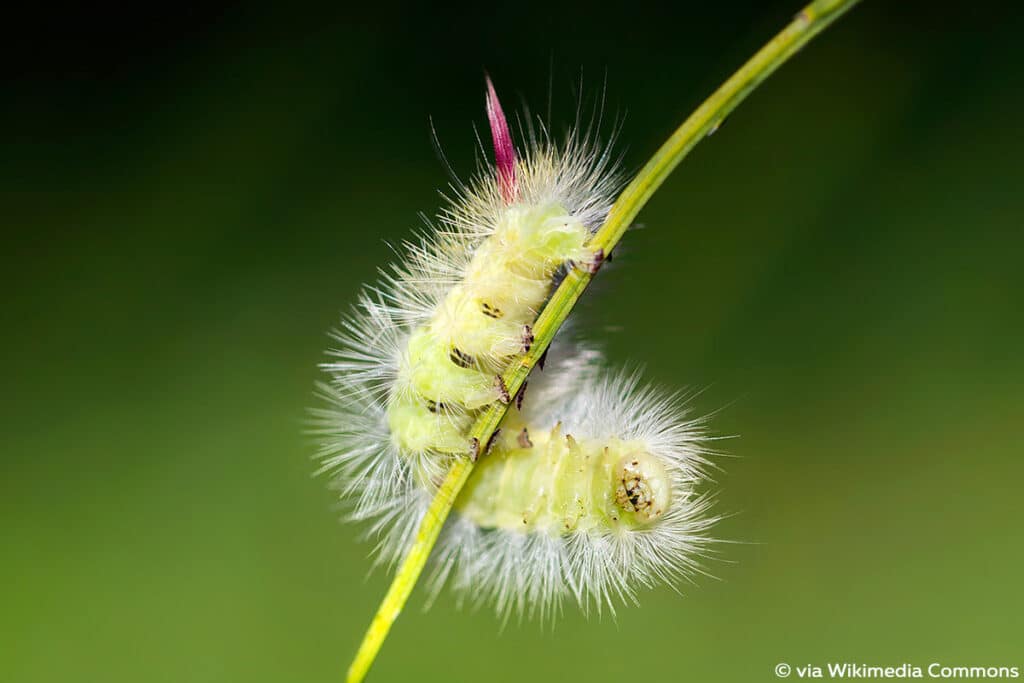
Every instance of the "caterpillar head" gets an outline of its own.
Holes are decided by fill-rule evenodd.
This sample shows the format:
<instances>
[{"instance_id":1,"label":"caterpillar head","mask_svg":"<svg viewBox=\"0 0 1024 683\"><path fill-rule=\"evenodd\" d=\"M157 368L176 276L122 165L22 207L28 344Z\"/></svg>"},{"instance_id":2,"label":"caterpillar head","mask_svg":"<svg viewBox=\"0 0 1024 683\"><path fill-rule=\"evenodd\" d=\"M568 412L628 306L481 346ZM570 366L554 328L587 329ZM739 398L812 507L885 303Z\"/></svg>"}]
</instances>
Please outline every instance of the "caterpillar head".
<instances>
[{"instance_id":1,"label":"caterpillar head","mask_svg":"<svg viewBox=\"0 0 1024 683\"><path fill-rule=\"evenodd\" d=\"M630 520L639 525L650 523L662 516L668 509L672 501L671 490L671 480L663 464L656 458L642 449L627 452L612 468L613 476L615 504L622 512L625 519Z\"/></svg>"}]
</instances>

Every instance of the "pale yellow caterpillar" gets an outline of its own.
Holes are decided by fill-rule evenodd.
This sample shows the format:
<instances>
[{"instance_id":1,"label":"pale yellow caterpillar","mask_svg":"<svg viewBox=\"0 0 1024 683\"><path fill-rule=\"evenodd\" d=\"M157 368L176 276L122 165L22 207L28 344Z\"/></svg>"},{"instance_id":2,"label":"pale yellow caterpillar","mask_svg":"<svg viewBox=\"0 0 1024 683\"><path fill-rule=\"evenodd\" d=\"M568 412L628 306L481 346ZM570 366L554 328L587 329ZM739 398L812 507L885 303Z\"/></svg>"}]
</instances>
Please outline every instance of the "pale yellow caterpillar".
<instances>
[{"instance_id":1,"label":"pale yellow caterpillar","mask_svg":"<svg viewBox=\"0 0 1024 683\"><path fill-rule=\"evenodd\" d=\"M349 492L360 489L359 510L367 508L362 500L374 497L365 480L381 478L383 487L400 486L404 469L386 446L411 463L413 477L426 484L444 470L451 456L467 452L466 431L476 412L490 402L512 400L500 377L506 366L532 344L532 324L551 290L554 273L562 267L597 268L604 257L585 248L586 241L606 215L617 182L608 153L595 151L589 134L571 136L559 147L546 138L536 139L523 156L517 155L497 95L488 81L487 107L496 156L496 172L486 169L468 185L456 187L456 195L439 217L441 228L423 233L418 243L407 244L403 260L395 265L380 285L364 293L354 314L344 321L337 335L336 361L324 365L332 378L329 392L345 404L384 404L388 435L379 445L358 444L354 451L347 440L325 442L325 466L341 471L340 481ZM327 425L328 430L358 430L350 437L365 433L365 410L359 415Z\"/></svg>"},{"instance_id":2,"label":"pale yellow caterpillar","mask_svg":"<svg viewBox=\"0 0 1024 683\"><path fill-rule=\"evenodd\" d=\"M687 420L676 401L641 386L635 376L604 373L597 353L565 343L555 347L556 362L533 377L527 398L509 396L500 373L532 344L532 326L560 268L598 268L605 255L588 250L587 240L606 215L616 183L607 152L595 151L588 136L572 136L560 147L543 138L517 156L494 88L488 83L487 105L495 151L496 173L486 169L467 187L462 187L440 217L441 229L425 233L377 288L366 290L354 314L341 323L335 360L325 366L331 380L322 388L332 407L319 412L323 442L321 457L356 519L368 521L384 562L401 558L439 478L453 457L481 457L441 537L434 573L435 588L448 581L478 602L492 602L500 613L534 611L548 616L564 597L572 597L585 607L632 597L637 586L672 580L693 569L707 542L707 499L697 493L704 453L699 421ZM493 401L514 404L490 444L469 443L468 430L476 413Z\"/></svg>"},{"instance_id":3,"label":"pale yellow caterpillar","mask_svg":"<svg viewBox=\"0 0 1024 683\"><path fill-rule=\"evenodd\" d=\"M437 591L446 578L475 604L491 603L500 615L525 612L551 618L564 598L574 599L585 609L633 599L636 586L669 582L699 569L698 560L708 550L708 531L715 519L707 513L711 501L698 491L706 465L703 420L687 418L680 399L641 385L637 374L607 373L593 351L574 356L565 345L556 345L554 353L568 353L561 362L556 360L533 382L539 385L523 410L511 410L490 453L481 460L456 504L456 512L443 534L432 584Z\"/></svg>"}]
</instances>

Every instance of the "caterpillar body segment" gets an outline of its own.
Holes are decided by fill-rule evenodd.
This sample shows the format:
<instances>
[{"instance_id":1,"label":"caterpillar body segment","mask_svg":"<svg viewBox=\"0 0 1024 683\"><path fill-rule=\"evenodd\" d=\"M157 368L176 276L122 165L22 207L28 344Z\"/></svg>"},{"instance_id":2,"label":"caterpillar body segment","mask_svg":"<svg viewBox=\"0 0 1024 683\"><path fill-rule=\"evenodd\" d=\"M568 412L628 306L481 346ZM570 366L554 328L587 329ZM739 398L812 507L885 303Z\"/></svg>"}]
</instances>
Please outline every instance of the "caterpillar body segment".
<instances>
[{"instance_id":1,"label":"caterpillar body segment","mask_svg":"<svg viewBox=\"0 0 1024 683\"><path fill-rule=\"evenodd\" d=\"M472 423L472 417L467 414L452 414L444 405L415 398L393 399L387 410L388 426L393 440L398 450L403 453L432 452L457 454L465 452L467 444L466 434Z\"/></svg>"}]
</instances>

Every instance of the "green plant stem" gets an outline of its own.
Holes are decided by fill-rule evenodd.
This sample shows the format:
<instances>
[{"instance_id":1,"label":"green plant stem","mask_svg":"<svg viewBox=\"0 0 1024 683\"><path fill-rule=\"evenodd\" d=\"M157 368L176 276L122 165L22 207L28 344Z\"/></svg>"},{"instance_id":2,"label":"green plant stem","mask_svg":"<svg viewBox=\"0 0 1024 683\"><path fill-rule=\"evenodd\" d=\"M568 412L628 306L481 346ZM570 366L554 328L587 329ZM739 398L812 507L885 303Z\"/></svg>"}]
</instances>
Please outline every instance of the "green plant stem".
<instances>
[{"instance_id":1,"label":"green plant stem","mask_svg":"<svg viewBox=\"0 0 1024 683\"><path fill-rule=\"evenodd\" d=\"M763 47L701 105L666 141L619 196L602 227L596 232L588 245L609 255L638 213L667 177L697 143L715 131L728 114L763 81L815 36L856 4L860 0L818 0L806 6L785 28ZM347 683L359 683L364 679L393 623L400 613L415 585L457 496L473 471L474 461L465 457L452 467L431 503L419 528L415 539L378 610L348 671ZM511 396L517 393L593 277L590 272L578 268L572 270L553 294L534 326L535 341L530 351L505 372L503 378ZM508 410L508 406L496 403L483 410L468 435L481 453Z\"/></svg>"}]
</instances>

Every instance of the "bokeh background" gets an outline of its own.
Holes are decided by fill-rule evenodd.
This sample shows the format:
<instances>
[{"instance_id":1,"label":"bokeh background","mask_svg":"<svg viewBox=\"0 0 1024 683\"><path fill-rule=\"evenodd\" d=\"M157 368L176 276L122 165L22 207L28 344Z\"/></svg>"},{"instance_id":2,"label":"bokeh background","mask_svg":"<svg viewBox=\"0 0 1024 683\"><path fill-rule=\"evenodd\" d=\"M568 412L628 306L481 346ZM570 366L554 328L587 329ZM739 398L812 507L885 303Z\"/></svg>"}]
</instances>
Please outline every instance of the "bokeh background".
<instances>
[{"instance_id":1,"label":"bokeh background","mask_svg":"<svg viewBox=\"0 0 1024 683\"><path fill-rule=\"evenodd\" d=\"M619 118L626 168L636 168L692 108L796 11L796 1L622 7L535 5L173 8L51 13L6 26L0 174L3 213L0 415L0 681L338 681L389 579L371 568L357 529L338 523L336 503L314 471L303 423L329 329L402 238L438 207L446 175L430 141L430 119L454 169L466 175L476 154L473 126L483 126L482 74L490 72L510 109L522 98L541 114L549 107L557 131L572 120L579 90L587 104L604 95L609 119ZM371 674L375 681L673 680L772 681L775 663L1023 664L1024 303L1020 13L1007 3L865 3L782 70L686 161L649 205L574 319L617 362L641 362L660 384L704 388L694 404L728 440L719 476L722 555L694 585L650 591L612 618L586 620L570 608L556 626L500 625L489 613L458 612L447 595L425 614L417 591Z\"/></svg>"}]
</instances>

